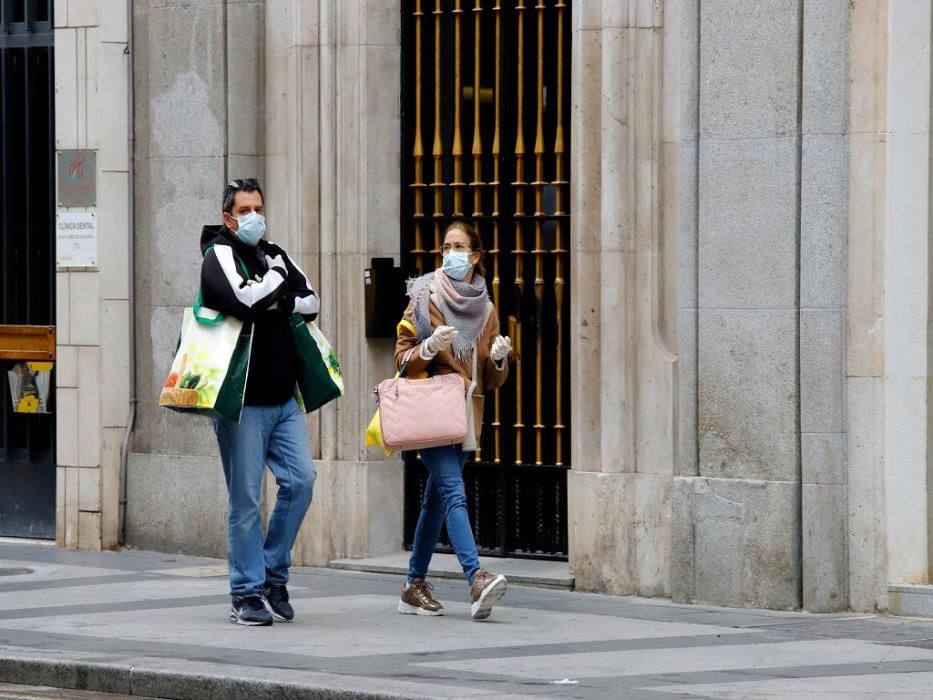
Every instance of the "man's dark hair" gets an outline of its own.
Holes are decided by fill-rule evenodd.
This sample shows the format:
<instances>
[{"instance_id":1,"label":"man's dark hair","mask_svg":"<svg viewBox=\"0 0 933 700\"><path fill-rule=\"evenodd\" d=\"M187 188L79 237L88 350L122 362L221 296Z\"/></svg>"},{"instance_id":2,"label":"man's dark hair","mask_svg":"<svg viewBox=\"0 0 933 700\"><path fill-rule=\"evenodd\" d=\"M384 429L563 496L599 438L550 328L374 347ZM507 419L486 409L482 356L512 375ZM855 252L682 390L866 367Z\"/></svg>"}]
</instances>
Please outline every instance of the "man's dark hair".
<instances>
[{"instance_id":1,"label":"man's dark hair","mask_svg":"<svg viewBox=\"0 0 933 700\"><path fill-rule=\"evenodd\" d=\"M226 213L232 213L236 192L259 192L264 204L264 195L261 187L257 179L251 178L242 178L233 180L227 185L223 195L223 200L222 211Z\"/></svg>"}]
</instances>

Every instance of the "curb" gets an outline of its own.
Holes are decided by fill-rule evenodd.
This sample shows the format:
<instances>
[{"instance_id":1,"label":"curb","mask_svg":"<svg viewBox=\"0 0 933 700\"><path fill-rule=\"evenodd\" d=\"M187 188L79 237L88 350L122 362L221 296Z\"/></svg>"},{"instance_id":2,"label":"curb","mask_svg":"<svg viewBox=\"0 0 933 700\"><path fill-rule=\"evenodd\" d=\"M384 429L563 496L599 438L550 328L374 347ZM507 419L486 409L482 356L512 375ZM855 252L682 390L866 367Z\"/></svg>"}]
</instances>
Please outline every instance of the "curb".
<instances>
[{"instance_id":1,"label":"curb","mask_svg":"<svg viewBox=\"0 0 933 700\"><path fill-rule=\"evenodd\" d=\"M393 700L422 697L392 693L377 693L349 688L273 681L214 674L175 672L163 670L150 670L123 664L82 662L70 660L54 660L32 657L0 657L0 682L13 684L50 687L174 700Z\"/></svg>"}]
</instances>

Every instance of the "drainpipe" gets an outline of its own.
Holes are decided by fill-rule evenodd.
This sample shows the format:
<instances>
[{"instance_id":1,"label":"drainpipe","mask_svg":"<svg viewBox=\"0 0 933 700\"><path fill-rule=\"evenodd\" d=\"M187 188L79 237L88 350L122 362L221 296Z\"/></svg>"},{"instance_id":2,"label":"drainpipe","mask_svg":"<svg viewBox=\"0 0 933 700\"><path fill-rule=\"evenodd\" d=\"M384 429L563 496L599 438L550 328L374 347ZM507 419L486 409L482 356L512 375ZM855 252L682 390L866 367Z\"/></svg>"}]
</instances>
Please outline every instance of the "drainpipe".
<instances>
[{"instance_id":1,"label":"drainpipe","mask_svg":"<svg viewBox=\"0 0 933 700\"><path fill-rule=\"evenodd\" d=\"M137 404L136 325L135 300L135 155L134 92L133 70L134 58L134 0L128 0L127 17L127 57L128 129L128 185L129 203L128 220L129 224L128 259L129 373L129 409L127 423L121 447L120 459L119 522L118 544L122 546L126 540L127 480L127 470L130 438L135 425Z\"/></svg>"}]
</instances>

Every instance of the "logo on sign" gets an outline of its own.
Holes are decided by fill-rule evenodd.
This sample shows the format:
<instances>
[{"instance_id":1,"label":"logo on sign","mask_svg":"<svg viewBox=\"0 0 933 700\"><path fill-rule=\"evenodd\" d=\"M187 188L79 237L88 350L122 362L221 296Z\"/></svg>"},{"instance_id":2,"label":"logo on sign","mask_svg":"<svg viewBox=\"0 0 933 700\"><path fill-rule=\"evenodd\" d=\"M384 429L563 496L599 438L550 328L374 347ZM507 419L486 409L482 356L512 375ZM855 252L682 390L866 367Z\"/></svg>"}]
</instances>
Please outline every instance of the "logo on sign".
<instances>
[{"instance_id":1,"label":"logo on sign","mask_svg":"<svg viewBox=\"0 0 933 700\"><path fill-rule=\"evenodd\" d=\"M58 152L57 182L58 186L58 206L67 208L92 207L96 205L96 151L89 149L69 149Z\"/></svg>"},{"instance_id":2,"label":"logo on sign","mask_svg":"<svg viewBox=\"0 0 933 700\"><path fill-rule=\"evenodd\" d=\"M79 151L70 165L67 170L67 174L71 181L75 182L84 177L85 155L84 151Z\"/></svg>"}]
</instances>

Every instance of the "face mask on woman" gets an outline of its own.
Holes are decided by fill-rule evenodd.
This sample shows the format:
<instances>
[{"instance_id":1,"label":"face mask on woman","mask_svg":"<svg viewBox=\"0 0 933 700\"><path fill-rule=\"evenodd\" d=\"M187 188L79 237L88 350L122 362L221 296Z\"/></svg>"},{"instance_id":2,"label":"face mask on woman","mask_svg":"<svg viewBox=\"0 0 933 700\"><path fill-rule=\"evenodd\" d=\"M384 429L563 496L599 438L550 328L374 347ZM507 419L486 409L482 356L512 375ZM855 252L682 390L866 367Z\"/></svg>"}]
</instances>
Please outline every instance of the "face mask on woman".
<instances>
[{"instance_id":1,"label":"face mask on woman","mask_svg":"<svg viewBox=\"0 0 933 700\"><path fill-rule=\"evenodd\" d=\"M473 266L469 259L470 254L466 252L452 251L443 259L443 264L441 270L449 277L455 280L462 281L468 272Z\"/></svg>"},{"instance_id":2,"label":"face mask on woman","mask_svg":"<svg viewBox=\"0 0 933 700\"><path fill-rule=\"evenodd\" d=\"M243 216L237 218L238 228L235 234L238 239L244 243L250 245L256 245L263 236L265 232L265 221L264 216L256 212L251 212Z\"/></svg>"}]
</instances>

